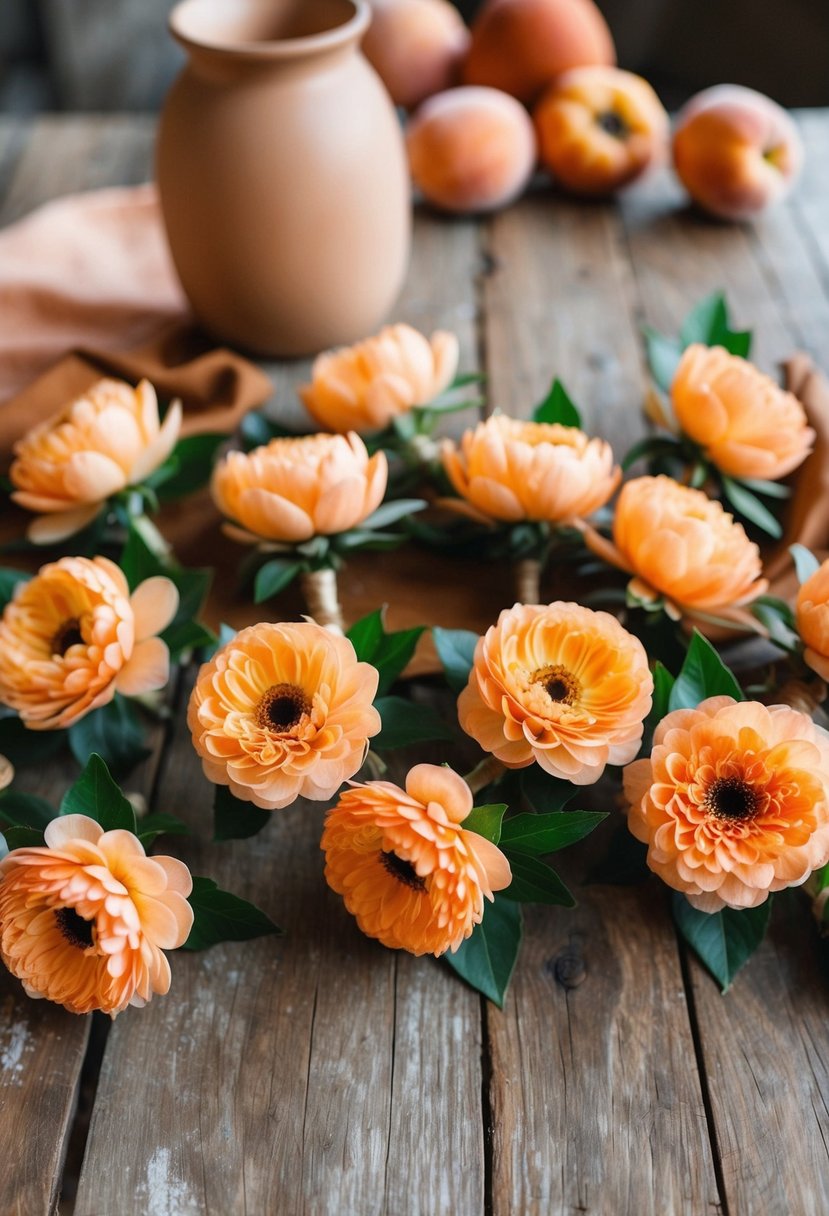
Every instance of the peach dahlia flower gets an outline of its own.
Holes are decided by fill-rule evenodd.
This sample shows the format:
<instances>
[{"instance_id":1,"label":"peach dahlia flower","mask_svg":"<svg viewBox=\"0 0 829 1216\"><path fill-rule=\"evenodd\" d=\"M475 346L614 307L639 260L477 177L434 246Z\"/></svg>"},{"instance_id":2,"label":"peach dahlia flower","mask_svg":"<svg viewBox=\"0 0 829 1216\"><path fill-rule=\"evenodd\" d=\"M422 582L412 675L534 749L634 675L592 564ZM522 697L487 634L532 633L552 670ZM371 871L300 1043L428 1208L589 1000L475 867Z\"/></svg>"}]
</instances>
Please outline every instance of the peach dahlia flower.
<instances>
[{"instance_id":1,"label":"peach dahlia flower","mask_svg":"<svg viewBox=\"0 0 829 1216\"><path fill-rule=\"evenodd\" d=\"M494 891L508 887L512 877L507 859L493 843L461 826L473 807L472 791L460 776L446 767L420 763L408 772L404 789L384 781L355 784L343 794L326 819L321 845L326 857L325 876L332 889L342 896L349 912L356 917L360 930L390 948L406 950L416 955L455 952L483 917L484 897L492 901Z\"/></svg>"},{"instance_id":2,"label":"peach dahlia flower","mask_svg":"<svg viewBox=\"0 0 829 1216\"><path fill-rule=\"evenodd\" d=\"M461 727L508 768L526 767L535 761L550 774L582 786L598 780L607 764L625 764L635 756L642 738L644 720L651 708L653 684L644 647L610 615L572 603L556 602L547 606L518 605L502 612L498 620L477 643L472 671L457 704Z\"/></svg>"},{"instance_id":3,"label":"peach dahlia flower","mask_svg":"<svg viewBox=\"0 0 829 1216\"><path fill-rule=\"evenodd\" d=\"M161 425L156 392L146 379L135 389L120 380L102 379L59 414L34 428L15 445L10 477L16 489L11 498L22 506L41 515L29 527L28 538L37 543L56 542L82 529L97 515L103 502L110 496L143 480L167 459L178 438L182 414L180 401L172 402Z\"/></svg>"},{"instance_id":4,"label":"peach dahlia flower","mask_svg":"<svg viewBox=\"0 0 829 1216\"><path fill-rule=\"evenodd\" d=\"M829 680L829 561L825 561L800 587L796 599L795 609L797 630L805 646L803 659L822 679Z\"/></svg>"},{"instance_id":5,"label":"peach dahlia flower","mask_svg":"<svg viewBox=\"0 0 829 1216\"><path fill-rule=\"evenodd\" d=\"M795 395L784 390L745 359L728 353L724 348L693 344L685 350L670 388L675 415L681 430L703 448L708 458L725 474L739 478L780 479L798 467L812 448L815 433L808 425L805 410Z\"/></svg>"},{"instance_id":6,"label":"peach dahlia flower","mask_svg":"<svg viewBox=\"0 0 829 1216\"><path fill-rule=\"evenodd\" d=\"M456 375L459 356L458 338L450 332L436 331L430 340L406 323L384 327L379 334L353 346L322 353L315 359L312 369L312 383L299 388L299 394L309 413L319 425L329 431L366 433L383 429L397 416L417 405L427 405L448 388Z\"/></svg>"},{"instance_id":7,"label":"peach dahlia flower","mask_svg":"<svg viewBox=\"0 0 829 1216\"><path fill-rule=\"evenodd\" d=\"M348 531L363 522L381 503L386 488L388 472L386 456L381 450L370 458L362 440L354 433L345 436L324 434L298 438L279 438L248 453L232 451L217 465L212 478L212 495L221 513L240 526L226 525L227 533L249 544L264 540L291 544L303 542L318 534L327 535Z\"/></svg>"},{"instance_id":8,"label":"peach dahlia flower","mask_svg":"<svg viewBox=\"0 0 829 1216\"><path fill-rule=\"evenodd\" d=\"M47 998L78 1014L101 1010L114 1016L130 1005L143 1006L155 993L164 994L170 989L170 966L162 950L178 948L186 941L193 923L193 911L186 898L193 888L190 874L184 863L167 856L147 857L139 840L127 830L104 831L100 824L86 816L74 814L56 818L45 829L45 846L14 849L0 864L0 956L12 974L21 980L29 996Z\"/></svg>"},{"instance_id":9,"label":"peach dahlia flower","mask_svg":"<svg viewBox=\"0 0 829 1216\"><path fill-rule=\"evenodd\" d=\"M761 577L762 569L759 549L721 505L701 491L679 484L668 476L640 477L625 483L617 501L613 522L613 545L588 526L585 530L585 542L599 556L634 576L629 587L643 601L664 596L668 612L675 617L712 616L753 628L753 617L739 610L765 592L768 582Z\"/></svg>"},{"instance_id":10,"label":"peach dahlia flower","mask_svg":"<svg viewBox=\"0 0 829 1216\"><path fill-rule=\"evenodd\" d=\"M170 579L158 576L143 581L131 595L124 575L116 565L104 557L86 558L66 557L42 567L34 578L18 586L0 621L0 701L16 711L28 728L42 730L69 727L91 710L110 702L117 691L131 697L164 687L169 675L169 650L158 635L174 618L179 600L177 589Z\"/></svg>"},{"instance_id":11,"label":"peach dahlia flower","mask_svg":"<svg viewBox=\"0 0 829 1216\"><path fill-rule=\"evenodd\" d=\"M590 515L609 500L621 480L621 470L614 465L612 449L603 439L591 439L577 428L524 421L496 414L463 434L459 451L451 440L444 441L442 453L444 467L457 493L475 510L488 519L514 522L529 520L560 524Z\"/></svg>"},{"instance_id":12,"label":"peach dahlia flower","mask_svg":"<svg viewBox=\"0 0 829 1216\"><path fill-rule=\"evenodd\" d=\"M685 893L693 905L705 912L758 906L774 891L803 883L812 871L829 861L829 736L805 714L784 705L766 706L722 696L708 699L694 709L677 710L667 715L656 729L651 757L636 761L624 771L624 790L630 805L628 824L634 836L648 845L648 865L671 887Z\"/></svg>"},{"instance_id":13,"label":"peach dahlia flower","mask_svg":"<svg viewBox=\"0 0 829 1216\"><path fill-rule=\"evenodd\" d=\"M272 624L265 621L241 631L201 668L188 707L188 725L208 780L228 787L235 797L269 810L287 806L300 796L321 801L329 798L362 766L369 739L380 731L380 716L372 704L378 685L378 673L370 664L357 661L351 642L312 622Z\"/></svg>"}]
</instances>

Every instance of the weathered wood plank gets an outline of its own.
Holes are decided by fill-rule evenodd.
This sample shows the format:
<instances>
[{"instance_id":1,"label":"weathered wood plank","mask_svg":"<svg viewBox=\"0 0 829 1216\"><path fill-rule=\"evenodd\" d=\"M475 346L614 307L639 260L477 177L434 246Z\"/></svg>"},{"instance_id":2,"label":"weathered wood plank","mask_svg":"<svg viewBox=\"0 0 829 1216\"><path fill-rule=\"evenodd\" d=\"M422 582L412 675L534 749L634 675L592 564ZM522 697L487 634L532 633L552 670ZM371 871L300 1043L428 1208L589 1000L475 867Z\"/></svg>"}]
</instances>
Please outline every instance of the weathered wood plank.
<instances>
[{"instance_id":1,"label":"weathered wood plank","mask_svg":"<svg viewBox=\"0 0 829 1216\"><path fill-rule=\"evenodd\" d=\"M829 214L827 210L827 199L829 195L829 113L825 110L804 110L795 114L804 141L806 154L803 172L793 194L790 205L800 221L814 259L816 271L829 292Z\"/></svg>"},{"instance_id":2,"label":"weathered wood plank","mask_svg":"<svg viewBox=\"0 0 829 1216\"><path fill-rule=\"evenodd\" d=\"M621 455L644 430L637 410L642 398L641 357L631 305L633 285L618 217L611 208L559 199L546 190L531 194L491 221L487 238L488 270L483 280L484 334L489 407L519 417L528 417L557 375L581 410L586 430L604 435Z\"/></svg>"},{"instance_id":3,"label":"weathered wood plank","mask_svg":"<svg viewBox=\"0 0 829 1216\"><path fill-rule=\"evenodd\" d=\"M483 1146L481 1129L479 1000L429 960L398 960L394 954L365 939L324 884L319 839L324 808L304 802L276 815L258 839L217 848L189 844L184 854L197 872L205 868L222 883L257 901L288 931L286 937L173 958L173 990L137 1015L118 1018L108 1041L77 1200L76 1216L154 1212L163 1195L174 1197L176 1216L208 1210L322 1214L434 1211L429 1195L449 1195L448 1210L473 1214L482 1210ZM206 836L211 798L179 713L176 739L163 768L159 808L183 814ZM120 1143L118 1170L109 1169L114 1142Z\"/></svg>"},{"instance_id":4,"label":"weathered wood plank","mask_svg":"<svg viewBox=\"0 0 829 1216\"><path fill-rule=\"evenodd\" d=\"M768 938L725 996L720 995L717 985L694 959L690 965L701 1046L716 1131L728 1211L743 1216L766 1216L770 1213L797 1213L801 1216L822 1216L829 1208L829 995L826 984L826 944L819 941L816 928L809 926L806 899L797 891L778 897Z\"/></svg>"}]
</instances>

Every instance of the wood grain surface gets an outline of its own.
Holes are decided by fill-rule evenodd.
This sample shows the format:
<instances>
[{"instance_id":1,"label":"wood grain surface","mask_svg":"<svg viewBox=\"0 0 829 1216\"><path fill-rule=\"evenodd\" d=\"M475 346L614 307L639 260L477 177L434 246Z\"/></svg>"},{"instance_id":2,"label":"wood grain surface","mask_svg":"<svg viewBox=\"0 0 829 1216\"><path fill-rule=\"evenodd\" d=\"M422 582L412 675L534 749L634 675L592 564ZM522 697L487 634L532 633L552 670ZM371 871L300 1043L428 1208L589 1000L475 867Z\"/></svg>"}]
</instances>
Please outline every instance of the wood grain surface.
<instances>
[{"instance_id":1,"label":"wood grain surface","mask_svg":"<svg viewBox=\"0 0 829 1216\"><path fill-rule=\"evenodd\" d=\"M36 1216L60 1209L65 1216L186 1216L196 1213L325 1216L640 1216L817 1216L829 1207L829 1023L824 951L797 894L779 901L770 938L726 996L677 943L659 883L613 888L585 882L595 842L576 847L566 867L579 907L530 910L521 960L503 1013L483 1001L435 961L399 957L364 939L324 884L318 843L323 807L303 803L277 815L257 839L220 846L209 845L211 796L183 728L182 688L171 741L129 785L154 793L154 806L187 817L199 835L178 850L193 867L258 902L287 931L286 936L174 958L172 993L116 1020L105 1042L85 1056L90 1126L71 1121L89 1035L88 1021L26 998L14 980L0 976L0 1138L9 1167L0 1172L0 1212ZM670 332L700 295L725 286L736 322L755 329L757 361L769 369L799 345L825 363L829 300L829 114L798 115L809 154L802 184L790 201L750 228L713 224L689 213L667 171L634 188L615 205L575 204L540 189L503 214L479 223L418 214L411 272L395 318L460 334L463 369L487 372L487 408L527 416L557 373L594 428L623 450L643 432L639 408L646 386L639 330L644 321ZM0 223L8 223L44 200L72 190L143 180L151 171L152 121L114 116L0 122ZM399 625L419 618L482 629L510 596L506 574L408 549L393 560L350 566L345 598L359 612L393 599ZM289 425L304 422L294 387L308 376L308 363L269 365L277 386L270 410ZM58 798L70 769L51 763L21 776L21 786ZM214 546L219 563L234 561L233 549ZM231 621L247 611L240 600L227 605ZM454 434L475 414L447 419ZM299 606L286 596L282 611L294 616ZM567 593L553 575L546 591Z\"/></svg>"}]
</instances>

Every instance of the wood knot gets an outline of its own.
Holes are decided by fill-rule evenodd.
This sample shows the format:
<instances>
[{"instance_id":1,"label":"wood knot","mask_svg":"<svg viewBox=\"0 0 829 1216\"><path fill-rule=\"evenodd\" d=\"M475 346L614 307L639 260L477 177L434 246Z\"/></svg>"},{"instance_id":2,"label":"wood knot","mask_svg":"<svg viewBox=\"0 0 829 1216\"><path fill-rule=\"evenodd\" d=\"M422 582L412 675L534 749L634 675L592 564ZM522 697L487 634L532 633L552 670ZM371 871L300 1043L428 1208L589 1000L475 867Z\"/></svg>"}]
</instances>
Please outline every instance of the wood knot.
<instances>
[{"instance_id":1,"label":"wood knot","mask_svg":"<svg viewBox=\"0 0 829 1216\"><path fill-rule=\"evenodd\" d=\"M580 955L573 953L564 953L549 961L548 968L553 974L557 982L566 989L573 989L579 986L587 976L587 969L585 961Z\"/></svg>"}]
</instances>

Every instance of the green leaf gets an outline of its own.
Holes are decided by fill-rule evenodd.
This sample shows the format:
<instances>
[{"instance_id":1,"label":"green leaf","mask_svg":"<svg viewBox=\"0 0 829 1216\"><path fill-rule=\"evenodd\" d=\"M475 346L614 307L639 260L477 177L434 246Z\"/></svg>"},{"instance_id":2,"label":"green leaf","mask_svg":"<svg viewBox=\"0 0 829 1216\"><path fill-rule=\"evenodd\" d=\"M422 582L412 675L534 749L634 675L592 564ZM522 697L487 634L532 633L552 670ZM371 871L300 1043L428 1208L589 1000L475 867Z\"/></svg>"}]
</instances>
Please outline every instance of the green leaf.
<instances>
[{"instance_id":1,"label":"green leaf","mask_svg":"<svg viewBox=\"0 0 829 1216\"><path fill-rule=\"evenodd\" d=\"M42 831L57 816L57 812L49 802L37 796L12 789L6 789L0 795L0 829L5 825L16 827L25 827Z\"/></svg>"},{"instance_id":2,"label":"green leaf","mask_svg":"<svg viewBox=\"0 0 829 1216\"><path fill-rule=\"evenodd\" d=\"M663 436L647 436L632 446L626 454L621 463L622 470L626 471L637 461L641 459L650 460L666 456L674 457L678 460L682 460L682 445L680 440Z\"/></svg>"},{"instance_id":3,"label":"green leaf","mask_svg":"<svg viewBox=\"0 0 829 1216\"><path fill-rule=\"evenodd\" d=\"M756 908L737 910L727 908L715 913L707 913L696 910L681 893L674 893L672 908L675 922L682 936L719 983L723 992L727 990L739 970L748 960L760 944L766 931L771 911L771 897Z\"/></svg>"},{"instance_id":4,"label":"green leaf","mask_svg":"<svg viewBox=\"0 0 829 1216\"><path fill-rule=\"evenodd\" d=\"M794 613L790 605L784 601L770 596L762 596L752 602L749 610L768 629L769 639L782 649L791 653L796 653L800 647L800 639L797 631Z\"/></svg>"},{"instance_id":5,"label":"green leaf","mask_svg":"<svg viewBox=\"0 0 829 1216\"><path fill-rule=\"evenodd\" d=\"M0 718L0 753L8 758L16 768L24 768L34 764L41 765L60 751L68 740L66 730L41 731L28 729L17 715L10 714Z\"/></svg>"},{"instance_id":6,"label":"green leaf","mask_svg":"<svg viewBox=\"0 0 829 1216\"><path fill-rule=\"evenodd\" d=\"M353 529L347 532L332 537L332 547L338 552L348 552L352 550L361 549L378 552L394 551L409 540L409 536L405 533L390 533L374 532L361 529Z\"/></svg>"},{"instance_id":7,"label":"green leaf","mask_svg":"<svg viewBox=\"0 0 829 1216\"><path fill-rule=\"evenodd\" d=\"M11 568L0 568L0 610L2 610L13 597L14 591L18 585L31 579L32 574Z\"/></svg>"},{"instance_id":8,"label":"green leaf","mask_svg":"<svg viewBox=\"0 0 829 1216\"><path fill-rule=\"evenodd\" d=\"M0 827L7 851L19 848L34 847L41 847L45 844L43 830L35 828L19 825Z\"/></svg>"},{"instance_id":9,"label":"green leaf","mask_svg":"<svg viewBox=\"0 0 829 1216\"><path fill-rule=\"evenodd\" d=\"M432 633L433 641L444 670L450 689L458 695L466 687L473 664L475 648L480 637L472 631L448 629L433 626Z\"/></svg>"},{"instance_id":10,"label":"green leaf","mask_svg":"<svg viewBox=\"0 0 829 1216\"><path fill-rule=\"evenodd\" d=\"M427 627L419 626L399 631L387 632L383 623L384 609L379 609L359 621L349 629L346 635L352 643L358 659L371 664L377 669L380 677L378 691L380 695L384 695L405 669L412 657L418 642Z\"/></svg>"},{"instance_id":11,"label":"green leaf","mask_svg":"<svg viewBox=\"0 0 829 1216\"><path fill-rule=\"evenodd\" d=\"M151 521L142 516L130 518L126 542L123 549L119 564L132 591L147 578L159 575L169 576L169 569L173 562L170 549Z\"/></svg>"},{"instance_id":12,"label":"green leaf","mask_svg":"<svg viewBox=\"0 0 829 1216\"><path fill-rule=\"evenodd\" d=\"M138 834L135 814L132 806L112 777L106 764L100 755L92 754L80 776L64 795L60 807L60 815L81 814L96 820L105 830L122 829Z\"/></svg>"},{"instance_id":13,"label":"green leaf","mask_svg":"<svg viewBox=\"0 0 829 1216\"><path fill-rule=\"evenodd\" d=\"M789 551L793 559L798 580L801 585L820 568L820 563L816 556L807 548L800 544L789 545Z\"/></svg>"},{"instance_id":14,"label":"green leaf","mask_svg":"<svg viewBox=\"0 0 829 1216\"><path fill-rule=\"evenodd\" d=\"M522 798L531 811L536 813L559 812L576 795L576 788L571 783L550 775L536 763L521 770L519 779Z\"/></svg>"},{"instance_id":15,"label":"green leaf","mask_svg":"<svg viewBox=\"0 0 829 1216\"><path fill-rule=\"evenodd\" d=\"M201 950L222 942L251 940L265 935L284 933L263 912L247 901L231 893L220 889L212 879L193 876L193 893L187 898L194 912L194 925L182 949Z\"/></svg>"},{"instance_id":16,"label":"green leaf","mask_svg":"<svg viewBox=\"0 0 829 1216\"><path fill-rule=\"evenodd\" d=\"M581 418L577 408L569 396L560 380L555 378L547 395L536 407L532 416L536 423L558 424L570 427L581 428Z\"/></svg>"},{"instance_id":17,"label":"green leaf","mask_svg":"<svg viewBox=\"0 0 829 1216\"><path fill-rule=\"evenodd\" d=\"M682 349L679 340L668 337L649 327L645 327L644 333L648 363L654 381L665 393L669 393L681 357Z\"/></svg>"},{"instance_id":18,"label":"green leaf","mask_svg":"<svg viewBox=\"0 0 829 1216\"><path fill-rule=\"evenodd\" d=\"M522 934L522 913L518 904L502 899L499 894L492 904L487 903L482 921L454 954L448 953L443 956L447 964L463 979L495 1004L502 1009L507 989L518 957Z\"/></svg>"},{"instance_id":19,"label":"green leaf","mask_svg":"<svg viewBox=\"0 0 829 1216\"><path fill-rule=\"evenodd\" d=\"M448 727L430 706L418 705L407 699L395 696L383 696L375 700L374 705L380 714L382 722L381 734L371 741L373 749L378 751L389 750L415 743L434 741L451 741L454 736Z\"/></svg>"},{"instance_id":20,"label":"green leaf","mask_svg":"<svg viewBox=\"0 0 829 1216\"><path fill-rule=\"evenodd\" d=\"M130 518L127 538L120 564L132 590L149 577L162 576L172 580L179 593L179 603L174 619L160 636L167 644L174 659L185 648L182 639L186 642L207 595L214 572L208 568L186 568L177 564L166 544L151 522L144 517Z\"/></svg>"},{"instance_id":21,"label":"green leaf","mask_svg":"<svg viewBox=\"0 0 829 1216\"><path fill-rule=\"evenodd\" d=\"M147 483L158 492L160 501L165 502L180 498L201 488L209 482L217 450L230 437L225 433L204 433L183 438L178 441L170 457L156 474L147 479Z\"/></svg>"},{"instance_id":22,"label":"green leaf","mask_svg":"<svg viewBox=\"0 0 829 1216\"><path fill-rule=\"evenodd\" d=\"M94 752L101 756L109 769L118 776L123 776L149 755L143 728L134 707L127 699L117 694L112 702L89 713L69 728L68 733L70 747L78 763L84 765Z\"/></svg>"},{"instance_id":23,"label":"green leaf","mask_svg":"<svg viewBox=\"0 0 829 1216\"><path fill-rule=\"evenodd\" d=\"M701 343L708 346L722 346L731 353L747 358L751 343L751 333L731 330L725 297L722 292L715 292L698 303L689 313L683 322L680 332L680 340L684 348L694 343Z\"/></svg>"},{"instance_id":24,"label":"green leaf","mask_svg":"<svg viewBox=\"0 0 829 1216\"><path fill-rule=\"evenodd\" d=\"M724 496L737 512L772 537L779 538L782 534L782 526L779 521L759 499L738 481L721 474L721 479Z\"/></svg>"},{"instance_id":25,"label":"green leaf","mask_svg":"<svg viewBox=\"0 0 829 1216\"><path fill-rule=\"evenodd\" d=\"M177 817L170 814L159 812L153 812L138 820L138 838L145 846L151 843L160 835L172 835L185 836L190 834L190 830L187 824Z\"/></svg>"},{"instance_id":26,"label":"green leaf","mask_svg":"<svg viewBox=\"0 0 829 1216\"><path fill-rule=\"evenodd\" d=\"M769 497L781 499L788 499L791 495L791 488L783 483L756 478L741 478L741 484L756 493L765 495Z\"/></svg>"},{"instance_id":27,"label":"green leaf","mask_svg":"<svg viewBox=\"0 0 829 1216\"><path fill-rule=\"evenodd\" d=\"M671 711L681 708L695 708L702 701L712 696L727 695L738 701L745 700L742 691L734 675L722 661L714 646L696 629L681 669L670 693L669 707Z\"/></svg>"},{"instance_id":28,"label":"green leaf","mask_svg":"<svg viewBox=\"0 0 829 1216\"><path fill-rule=\"evenodd\" d=\"M557 851L587 836L608 816L603 812L575 811L561 811L545 814L523 813L510 817L504 822L500 838L501 848L538 856Z\"/></svg>"},{"instance_id":29,"label":"green leaf","mask_svg":"<svg viewBox=\"0 0 829 1216\"><path fill-rule=\"evenodd\" d=\"M272 421L262 411L250 411L244 417L241 424L241 435L247 450L265 445L275 438L297 438L302 433L289 430Z\"/></svg>"},{"instance_id":30,"label":"green leaf","mask_svg":"<svg viewBox=\"0 0 829 1216\"><path fill-rule=\"evenodd\" d=\"M428 505L426 501L421 499L398 499L382 503L372 514L362 521L360 525L361 529L369 531L380 529L414 513L421 511Z\"/></svg>"},{"instance_id":31,"label":"green leaf","mask_svg":"<svg viewBox=\"0 0 829 1216\"><path fill-rule=\"evenodd\" d=\"M273 559L262 566L256 574L254 588L254 602L258 604L276 596L294 580L304 567L302 563L287 561L283 559Z\"/></svg>"},{"instance_id":32,"label":"green leaf","mask_svg":"<svg viewBox=\"0 0 829 1216\"><path fill-rule=\"evenodd\" d=\"M463 829L476 833L497 845L501 837L502 820L507 808L506 804L489 804L475 807L461 824Z\"/></svg>"},{"instance_id":33,"label":"green leaf","mask_svg":"<svg viewBox=\"0 0 829 1216\"><path fill-rule=\"evenodd\" d=\"M176 660L186 653L216 646L216 636L209 628L194 620L190 620L177 624L171 624L164 632L163 637L169 649L171 660Z\"/></svg>"},{"instance_id":34,"label":"green leaf","mask_svg":"<svg viewBox=\"0 0 829 1216\"><path fill-rule=\"evenodd\" d=\"M216 786L214 793L214 841L218 842L236 839L247 839L257 834L273 818L273 813L257 806L250 802L239 800L232 794L227 786Z\"/></svg>"},{"instance_id":35,"label":"green leaf","mask_svg":"<svg viewBox=\"0 0 829 1216\"><path fill-rule=\"evenodd\" d=\"M501 894L507 899L521 903L539 903L570 907L574 907L576 901L555 870L534 855L501 845L502 850L509 860L512 872L512 882Z\"/></svg>"}]
</instances>

